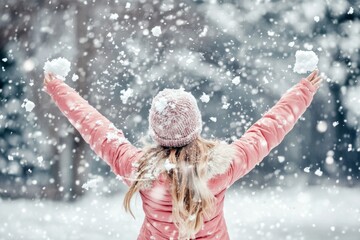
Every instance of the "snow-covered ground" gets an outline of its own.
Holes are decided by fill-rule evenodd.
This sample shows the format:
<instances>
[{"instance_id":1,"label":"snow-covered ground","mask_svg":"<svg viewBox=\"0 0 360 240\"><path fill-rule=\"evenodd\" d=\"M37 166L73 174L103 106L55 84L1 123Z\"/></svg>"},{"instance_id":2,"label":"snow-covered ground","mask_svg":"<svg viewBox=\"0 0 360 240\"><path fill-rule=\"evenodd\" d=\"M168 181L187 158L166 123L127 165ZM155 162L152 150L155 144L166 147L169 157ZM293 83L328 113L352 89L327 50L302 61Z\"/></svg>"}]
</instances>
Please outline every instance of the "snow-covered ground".
<instances>
[{"instance_id":1,"label":"snow-covered ground","mask_svg":"<svg viewBox=\"0 0 360 240\"><path fill-rule=\"evenodd\" d=\"M229 190L225 204L225 214L231 239L240 240L284 239L289 240L299 239L310 240L326 239L353 240L360 240L360 193L359 189L332 187L295 187L290 189L270 188L264 190L238 189L234 186ZM144 215L141 211L141 203L138 195L133 205L136 220L124 212L122 205L123 195L119 194L112 197L99 197L94 194L90 194L76 203L55 202L43 200L32 201L26 200L0 201L0 239L64 239L68 240L75 239L131 239L136 239Z\"/></svg>"}]
</instances>

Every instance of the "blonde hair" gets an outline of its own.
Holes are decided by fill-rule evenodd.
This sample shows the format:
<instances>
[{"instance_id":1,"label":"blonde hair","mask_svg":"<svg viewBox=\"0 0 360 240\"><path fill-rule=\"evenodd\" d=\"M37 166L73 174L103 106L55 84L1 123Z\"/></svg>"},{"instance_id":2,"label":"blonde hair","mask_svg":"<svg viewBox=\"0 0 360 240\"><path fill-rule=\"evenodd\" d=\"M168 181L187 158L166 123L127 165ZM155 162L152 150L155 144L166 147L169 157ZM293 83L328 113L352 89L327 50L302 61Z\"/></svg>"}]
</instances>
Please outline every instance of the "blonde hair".
<instances>
[{"instance_id":1,"label":"blonde hair","mask_svg":"<svg viewBox=\"0 0 360 240\"><path fill-rule=\"evenodd\" d=\"M138 168L137 175L125 196L123 204L126 211L132 213L130 203L132 197L145 183L141 180L149 177L149 173L154 173L155 169L164 168L164 164L170 165L172 169L164 171L171 184L172 206L173 204L172 215L173 221L179 231L179 238L184 239L195 238L195 234L201 229L205 218L209 218L214 214L216 199L210 190L207 185L207 173L209 157L209 150L218 144L218 141L207 140L199 137L187 145L182 147L166 147L157 145L145 147L144 155L140 159L138 163Z\"/></svg>"}]
</instances>

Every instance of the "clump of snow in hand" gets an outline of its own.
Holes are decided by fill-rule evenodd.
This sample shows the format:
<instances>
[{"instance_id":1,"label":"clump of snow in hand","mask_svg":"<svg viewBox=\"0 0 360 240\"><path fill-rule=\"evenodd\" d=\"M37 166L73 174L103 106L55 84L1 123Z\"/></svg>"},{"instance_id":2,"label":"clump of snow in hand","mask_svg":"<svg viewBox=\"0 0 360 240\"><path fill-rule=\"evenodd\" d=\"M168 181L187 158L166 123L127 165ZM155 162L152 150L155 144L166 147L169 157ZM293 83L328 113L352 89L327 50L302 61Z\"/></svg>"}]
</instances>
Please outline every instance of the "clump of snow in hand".
<instances>
[{"instance_id":1,"label":"clump of snow in hand","mask_svg":"<svg viewBox=\"0 0 360 240\"><path fill-rule=\"evenodd\" d=\"M120 91L121 95L120 97L122 102L124 103L122 104L126 104L129 98L133 96L133 91L134 93L133 89L129 88L125 90L124 89Z\"/></svg>"},{"instance_id":2,"label":"clump of snow in hand","mask_svg":"<svg viewBox=\"0 0 360 240\"><path fill-rule=\"evenodd\" d=\"M35 106L35 104L31 101L27 99L24 99L24 101L21 106L21 107L26 108L24 109L28 112L31 112Z\"/></svg>"},{"instance_id":3,"label":"clump of snow in hand","mask_svg":"<svg viewBox=\"0 0 360 240\"><path fill-rule=\"evenodd\" d=\"M240 82L240 76L236 76L236 77L232 79L232 83L236 85L238 85Z\"/></svg>"},{"instance_id":4,"label":"clump of snow in hand","mask_svg":"<svg viewBox=\"0 0 360 240\"><path fill-rule=\"evenodd\" d=\"M161 35L161 27L159 26L155 26L155 27L151 29L152 35L157 37Z\"/></svg>"},{"instance_id":5,"label":"clump of snow in hand","mask_svg":"<svg viewBox=\"0 0 360 240\"><path fill-rule=\"evenodd\" d=\"M70 71L70 67L71 65L69 61L65 58L60 57L46 62L43 69L45 73L52 73L58 77L58 78L65 79L65 78L68 74Z\"/></svg>"},{"instance_id":6,"label":"clump of snow in hand","mask_svg":"<svg viewBox=\"0 0 360 240\"><path fill-rule=\"evenodd\" d=\"M177 166L175 164L171 163L170 163L169 159L166 159L164 165L164 166L166 170L166 171L170 171L170 170L175 168Z\"/></svg>"},{"instance_id":7,"label":"clump of snow in hand","mask_svg":"<svg viewBox=\"0 0 360 240\"><path fill-rule=\"evenodd\" d=\"M210 99L209 95L208 95L203 92L203 94L200 98L201 101L205 103L208 103Z\"/></svg>"},{"instance_id":8,"label":"clump of snow in hand","mask_svg":"<svg viewBox=\"0 0 360 240\"><path fill-rule=\"evenodd\" d=\"M80 77L76 74L73 74L72 77L72 81L77 81L79 78Z\"/></svg>"},{"instance_id":9,"label":"clump of snow in hand","mask_svg":"<svg viewBox=\"0 0 360 240\"><path fill-rule=\"evenodd\" d=\"M104 179L100 176L96 176L98 177L91 179L82 185L82 189L83 188L87 190L89 190L91 188L93 189L97 187L98 183L102 182L103 180Z\"/></svg>"},{"instance_id":10,"label":"clump of snow in hand","mask_svg":"<svg viewBox=\"0 0 360 240\"><path fill-rule=\"evenodd\" d=\"M323 172L319 169L321 168L317 169L315 172L315 175L320 176L322 176Z\"/></svg>"},{"instance_id":11,"label":"clump of snow in hand","mask_svg":"<svg viewBox=\"0 0 360 240\"><path fill-rule=\"evenodd\" d=\"M310 72L316 69L319 60L315 52L311 51L306 51L298 50L295 55L296 59L295 65L293 71L301 74L302 73Z\"/></svg>"}]
</instances>

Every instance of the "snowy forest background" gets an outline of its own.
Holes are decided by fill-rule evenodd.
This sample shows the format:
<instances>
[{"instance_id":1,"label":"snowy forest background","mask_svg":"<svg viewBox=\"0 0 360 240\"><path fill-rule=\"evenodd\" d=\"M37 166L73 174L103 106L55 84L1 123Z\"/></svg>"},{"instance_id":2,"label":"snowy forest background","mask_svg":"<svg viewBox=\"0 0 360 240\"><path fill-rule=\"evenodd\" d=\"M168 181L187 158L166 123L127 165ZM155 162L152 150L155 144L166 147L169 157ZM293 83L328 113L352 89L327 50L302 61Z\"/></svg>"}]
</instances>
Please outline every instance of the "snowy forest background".
<instances>
[{"instance_id":1,"label":"snowy forest background","mask_svg":"<svg viewBox=\"0 0 360 240\"><path fill-rule=\"evenodd\" d=\"M242 210L228 211L229 230L233 239L280 239L360 239L360 135L359 131L360 109L360 2L348 0L291 1L247 0L212 0L206 1L184 0L135 0L131 1L69 0L6 0L0 2L0 217L0 239L98 239L119 236L126 230L126 239L135 239L141 223L141 210L137 212L140 219L135 222L119 208L126 188L92 151L43 90L43 66L46 60L64 56L72 62L72 71L66 81L96 108L122 130L130 141L140 147L140 138L146 135L148 126L147 116L152 97L165 87L176 88L183 87L197 98L204 124L202 136L206 138L217 138L229 142L240 137L244 131L278 100L284 92L305 76L293 72L296 50L313 50L319 57L319 68L326 80L316 95L312 104L282 143L258 166L233 187L227 204L238 204ZM79 238L60 237L56 232L55 222ZM23 107L28 99L36 104L30 113ZM97 231L92 236L84 227L95 223ZM64 219L50 212L63 209ZM159 37L151 31L154 27L162 28ZM32 226L33 235L26 235L26 226ZM209 102L199 100L205 94L209 96ZM240 78L240 85L233 84L233 78ZM88 218L81 218L87 205ZM269 209L256 208L265 202ZM116 205L116 211L110 215L112 205ZM302 216L307 207L311 215ZM285 199L298 204L291 207ZM319 218L306 221L313 214ZM108 208L106 217L102 215L104 208ZM102 201L106 206L92 202ZM258 219L253 215L258 210Z\"/></svg>"}]
</instances>

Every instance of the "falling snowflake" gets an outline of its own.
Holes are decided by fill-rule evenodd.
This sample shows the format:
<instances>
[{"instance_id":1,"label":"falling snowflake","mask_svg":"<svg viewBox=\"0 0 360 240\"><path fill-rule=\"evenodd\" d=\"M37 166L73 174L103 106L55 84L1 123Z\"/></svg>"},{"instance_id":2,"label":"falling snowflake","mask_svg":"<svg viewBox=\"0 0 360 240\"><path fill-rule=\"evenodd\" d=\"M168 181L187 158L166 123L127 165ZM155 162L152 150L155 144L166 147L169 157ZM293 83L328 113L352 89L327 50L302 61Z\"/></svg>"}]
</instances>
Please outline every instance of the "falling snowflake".
<instances>
[{"instance_id":1,"label":"falling snowflake","mask_svg":"<svg viewBox=\"0 0 360 240\"><path fill-rule=\"evenodd\" d=\"M159 26L157 26L151 29L152 35L157 37L161 35L162 31L161 33L161 27Z\"/></svg>"},{"instance_id":2,"label":"falling snowflake","mask_svg":"<svg viewBox=\"0 0 360 240\"><path fill-rule=\"evenodd\" d=\"M96 188L100 182L103 182L103 178L100 176L96 176L95 178L91 179L82 185L82 189L83 188L87 190Z\"/></svg>"},{"instance_id":3,"label":"falling snowflake","mask_svg":"<svg viewBox=\"0 0 360 240\"><path fill-rule=\"evenodd\" d=\"M109 19L112 20L116 20L120 17L119 16L117 13L114 13L110 14L110 15Z\"/></svg>"},{"instance_id":4,"label":"falling snowflake","mask_svg":"<svg viewBox=\"0 0 360 240\"><path fill-rule=\"evenodd\" d=\"M133 94L134 90L130 88L129 88L125 90L121 90L120 92L121 94L120 98L124 105L125 104L126 104L129 98L133 96Z\"/></svg>"},{"instance_id":5,"label":"falling snowflake","mask_svg":"<svg viewBox=\"0 0 360 240\"><path fill-rule=\"evenodd\" d=\"M236 85L238 85L240 82L240 76L236 76L236 77L232 79L232 83Z\"/></svg>"},{"instance_id":6,"label":"falling snowflake","mask_svg":"<svg viewBox=\"0 0 360 240\"><path fill-rule=\"evenodd\" d=\"M315 172L315 175L320 176L322 176L323 173L320 169L319 167Z\"/></svg>"},{"instance_id":7,"label":"falling snowflake","mask_svg":"<svg viewBox=\"0 0 360 240\"><path fill-rule=\"evenodd\" d=\"M77 81L79 78L80 77L76 74L73 74L72 77L72 81Z\"/></svg>"},{"instance_id":8,"label":"falling snowflake","mask_svg":"<svg viewBox=\"0 0 360 240\"><path fill-rule=\"evenodd\" d=\"M26 108L24 109L28 112L30 112L34 109L35 105L33 102L27 99L24 99L24 103L20 106L24 108Z\"/></svg>"},{"instance_id":9,"label":"falling snowflake","mask_svg":"<svg viewBox=\"0 0 360 240\"><path fill-rule=\"evenodd\" d=\"M209 95L207 95L207 94L203 92L203 94L200 98L201 101L205 103L208 103L210 99Z\"/></svg>"}]
</instances>

